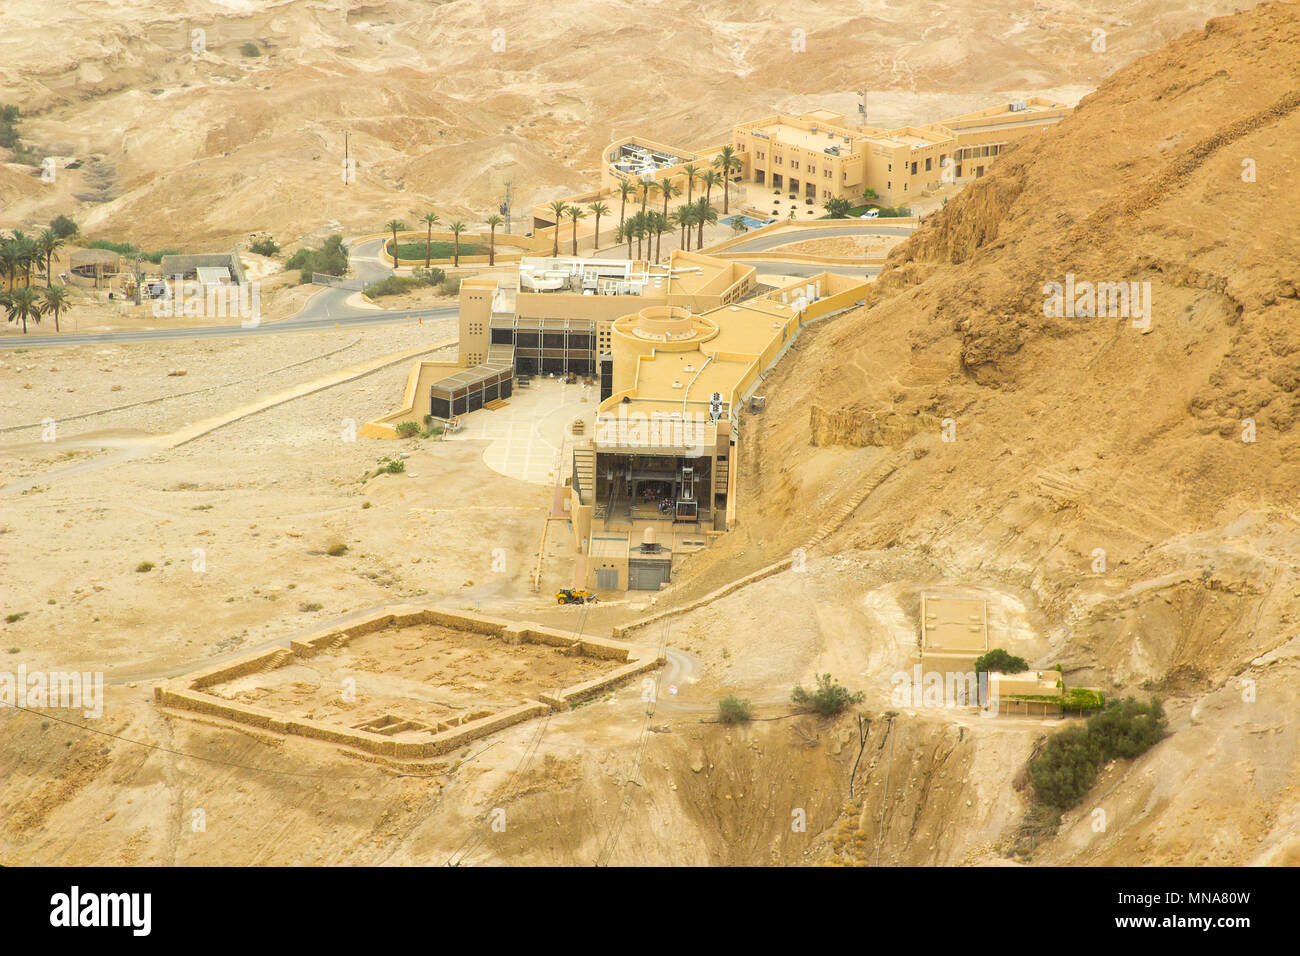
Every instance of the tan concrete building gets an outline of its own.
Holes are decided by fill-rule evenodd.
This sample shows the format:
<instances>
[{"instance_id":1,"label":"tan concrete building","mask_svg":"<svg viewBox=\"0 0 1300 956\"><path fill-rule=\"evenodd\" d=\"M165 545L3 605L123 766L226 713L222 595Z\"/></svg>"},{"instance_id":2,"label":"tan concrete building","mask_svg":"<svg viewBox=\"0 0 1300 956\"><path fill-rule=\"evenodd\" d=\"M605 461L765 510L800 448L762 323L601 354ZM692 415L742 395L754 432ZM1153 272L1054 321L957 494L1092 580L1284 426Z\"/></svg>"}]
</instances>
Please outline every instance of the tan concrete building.
<instances>
[{"instance_id":1,"label":"tan concrete building","mask_svg":"<svg viewBox=\"0 0 1300 956\"><path fill-rule=\"evenodd\" d=\"M849 125L842 115L821 109L797 116L776 115L736 126L733 144L745 165L742 175L746 180L821 202L833 197L859 201L867 187L874 189L881 202L891 205L905 204L925 191L937 188L945 181L959 183L982 175L1008 143L1058 123L1070 110L1064 105L1036 97L922 126L911 126L890 130Z\"/></svg>"},{"instance_id":2,"label":"tan concrete building","mask_svg":"<svg viewBox=\"0 0 1300 956\"><path fill-rule=\"evenodd\" d=\"M860 303L865 293L866 280L825 273L768 294L699 311L678 304L648 305L617 317L610 326L608 357L602 355L601 395L592 438L574 447L570 487L570 518L581 561L577 580L589 588L654 590L670 581L675 550L663 547L666 540L696 548L706 545L709 535L725 531L734 521L737 498L733 475L742 444L741 412L761 375L779 360L807 322Z\"/></svg>"}]
</instances>

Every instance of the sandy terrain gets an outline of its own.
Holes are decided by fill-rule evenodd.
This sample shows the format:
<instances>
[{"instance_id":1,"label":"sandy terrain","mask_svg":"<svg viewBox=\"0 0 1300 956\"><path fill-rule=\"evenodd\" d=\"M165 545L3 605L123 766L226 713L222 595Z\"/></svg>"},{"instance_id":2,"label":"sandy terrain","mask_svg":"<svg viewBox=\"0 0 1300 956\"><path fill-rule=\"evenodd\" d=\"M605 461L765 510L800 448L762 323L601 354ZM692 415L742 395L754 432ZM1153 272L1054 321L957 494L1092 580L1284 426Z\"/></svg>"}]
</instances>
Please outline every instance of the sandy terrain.
<instances>
[{"instance_id":1,"label":"sandy terrain","mask_svg":"<svg viewBox=\"0 0 1300 956\"><path fill-rule=\"evenodd\" d=\"M102 670L108 683L102 719L62 710L0 713L0 861L48 864L972 864L1003 862L1027 806L1025 762L1058 723L893 706L890 678L914 659L918 595L943 588L985 596L998 645L1112 693L1166 698L1173 733L1140 759L1107 766L1092 794L1033 855L1038 863L1300 863L1300 683L1296 414L1297 161L1300 34L1293 8L1267 7L1200 30L1208 11L1149 1L1093 16L1053 7L830 8L806 38L823 69L802 70L784 13L754 23L736 3L709 7L671 49L658 45L659 30L618 4L582 8L591 35L564 46L538 24L575 21L567 7L500 9L507 49L493 60L481 8L454 2L430 19L412 3L229 5L204 54L187 53L191 28L213 22L180 0L122 28L123 6L16 3L0 12L4 32L80 17L78 40L55 55L0 39L0 84L34 103L29 135L113 163L120 197L99 204L75 199L76 176L60 177L52 195L24 172L0 167L1 226L70 210L93 231L143 243L225 243L257 226L291 237L364 226L426 207L485 210L507 177L531 200L589 183L597 148L619 129L689 143L724 135L733 118L823 103L853 113L853 88L869 85L872 122L928 121L1014 93L1100 89L1050 135L1012 151L896 248L867 307L809 331L765 384L767 411L744 422L739 527L684 563L653 608L675 607L791 553L861 487L882 483L793 569L635 633L669 653L652 702L636 681L575 709L508 729L416 771L362 760L333 746L166 712L152 703L152 681L273 644L380 605L414 599L602 634L640 616L650 599L560 609L548 598L573 558L552 533L540 593L528 586L552 489L505 477L483 464L484 442L349 440L351 426L392 410L410 367L407 359L335 384L344 371L455 335L450 321L259 338L4 353L0 373L5 668ZM498 660L490 647L432 657L413 638L392 657L363 644L335 662L410 702L434 688L463 708L508 699L477 674L540 686L557 660ZM1157 313L1148 334L1122 320L1045 317L1040 287L1065 275L1151 281ZM865 695L862 757L856 725L791 714L790 687L828 670ZM326 675L287 669L271 695L278 706L323 713ZM715 724L719 696L749 696L762 720L738 729ZM361 161L357 184L333 185L345 128ZM236 414L249 403L317 382L319 389L251 415ZM223 414L232 420L179 445L165 439ZM380 462L404 453L405 473L373 475ZM1099 25L1109 31L1105 56L1084 42ZM629 85L623 51L637 51L639 85ZM510 821L501 834L485 824L499 806ZM1257 160L1258 179L1242 181L1242 157ZM263 57L240 57L246 38L263 44ZM1090 826L1095 807L1110 814L1105 833Z\"/></svg>"},{"instance_id":2,"label":"sandy terrain","mask_svg":"<svg viewBox=\"0 0 1300 956\"><path fill-rule=\"evenodd\" d=\"M55 182L45 184L26 167L0 167L0 226L47 221L55 212L70 212L90 236L217 250L262 229L285 241L336 231L370 232L395 215L413 220L433 204L443 216L479 224L513 182L517 231L525 231L528 206L591 185L601 147L630 131L687 147L719 141L741 119L824 105L857 116L856 89L869 89L867 121L884 126L930 121L1038 91L1072 102L1125 63L1236 5L1225 0L1192 5L1165 0L1130 0L1107 12L1005 2L864 8L855 0L820 5L814 20L797 6L756 10L739 0L700 5L673 0L645 19L620 0L565 0L557 5L448 3L433 17L419 0L207 4L186 0L163 4L9 0L0 15L0 102L22 102L31 115L23 134L44 155L92 160L78 169L59 168ZM557 42L557 24L582 24L581 41ZM343 183L344 136L356 168L352 184ZM663 46L662 22L691 22ZM1104 52L1091 49L1095 29L1106 32ZM247 42L258 44L259 57L240 53Z\"/></svg>"}]
</instances>

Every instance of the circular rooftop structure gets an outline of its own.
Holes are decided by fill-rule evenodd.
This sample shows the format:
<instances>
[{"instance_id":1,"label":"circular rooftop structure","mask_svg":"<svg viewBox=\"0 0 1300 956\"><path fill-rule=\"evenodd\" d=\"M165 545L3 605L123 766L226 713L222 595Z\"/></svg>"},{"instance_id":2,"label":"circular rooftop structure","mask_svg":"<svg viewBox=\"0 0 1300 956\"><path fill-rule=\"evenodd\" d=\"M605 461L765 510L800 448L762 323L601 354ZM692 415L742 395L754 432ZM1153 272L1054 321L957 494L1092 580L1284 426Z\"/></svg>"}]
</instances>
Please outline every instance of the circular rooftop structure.
<instances>
[{"instance_id":1,"label":"circular rooftop structure","mask_svg":"<svg viewBox=\"0 0 1300 956\"><path fill-rule=\"evenodd\" d=\"M619 318L613 324L614 334L648 345L653 348L674 348L693 349L717 334L718 326L712 319L692 313L689 309L676 306L653 306Z\"/></svg>"}]
</instances>

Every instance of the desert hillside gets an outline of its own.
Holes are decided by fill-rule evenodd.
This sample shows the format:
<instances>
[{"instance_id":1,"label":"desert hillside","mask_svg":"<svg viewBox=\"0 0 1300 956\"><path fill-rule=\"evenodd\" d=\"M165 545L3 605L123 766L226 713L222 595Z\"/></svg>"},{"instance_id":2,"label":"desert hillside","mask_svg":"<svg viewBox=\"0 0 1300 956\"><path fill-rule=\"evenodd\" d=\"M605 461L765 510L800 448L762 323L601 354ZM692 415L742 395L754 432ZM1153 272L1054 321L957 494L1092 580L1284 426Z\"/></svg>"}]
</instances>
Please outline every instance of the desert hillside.
<instances>
[{"instance_id":1,"label":"desert hillside","mask_svg":"<svg viewBox=\"0 0 1300 956\"><path fill-rule=\"evenodd\" d=\"M747 569L780 559L808 539L810 512L831 512L865 483L884 480L809 559L810 569L858 566L868 586L899 577L1015 595L1051 648L1038 663L1062 662L1072 683L1091 683L1113 694L1164 695L1180 715L1174 736L1110 787L1142 821L1106 849L1067 830L1060 858L1175 863L1187 849L1181 829L1208 815L1218 826L1210 859L1238 863L1297 846L1297 655L1300 452L1295 431L1300 405L1300 211L1293 200L1300 156L1300 21L1295 5L1275 4L1214 21L1108 78L1061 126L1006 156L893 252L868 307L814 332L766 385L768 406L744 477L781 506L755 508L724 559ZM1044 285L1082 281L1150 283L1151 319L1045 315ZM791 577L785 573L747 589L775 607ZM1113 847L1146 847L1137 858Z\"/></svg>"},{"instance_id":2,"label":"desert hillside","mask_svg":"<svg viewBox=\"0 0 1300 956\"><path fill-rule=\"evenodd\" d=\"M971 3L865 8L855 0L837 0L812 8L721 0L660 0L648 6L619 0L565 0L548 4L337 0L98 2L8 0L0 11L0 103L17 103L28 115L21 135L40 155L84 162L47 184L18 164L0 170L0 227L47 221L55 213L71 214L90 237L128 240L143 245L219 246L256 230L270 230L282 243L329 228L366 231L394 216L416 217L430 206L478 222L502 200L506 181L513 182L517 229L525 230L528 205L592 184L599 150L616 136L634 132L687 147L724 138L740 119L825 105L856 116L856 89L868 90L868 121L881 125L927 122L1030 92L1073 101L1122 65L1235 4L1224 0L1191 6L1164 0L1129 1L1103 11L1080 11L1058 4ZM357 178L349 187L341 182L345 133Z\"/></svg>"}]
</instances>

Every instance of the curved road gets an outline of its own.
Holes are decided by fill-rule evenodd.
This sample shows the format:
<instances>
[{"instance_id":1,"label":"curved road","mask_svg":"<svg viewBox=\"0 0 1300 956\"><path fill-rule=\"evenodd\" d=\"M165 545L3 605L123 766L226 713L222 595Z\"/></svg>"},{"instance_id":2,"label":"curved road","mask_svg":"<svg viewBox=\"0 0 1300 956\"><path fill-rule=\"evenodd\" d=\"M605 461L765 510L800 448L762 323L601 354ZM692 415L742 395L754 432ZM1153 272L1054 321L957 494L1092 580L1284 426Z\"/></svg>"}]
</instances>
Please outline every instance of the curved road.
<instances>
[{"instance_id":1,"label":"curved road","mask_svg":"<svg viewBox=\"0 0 1300 956\"><path fill-rule=\"evenodd\" d=\"M860 227L851 229L842 227L834 228L801 228L784 232L778 232L741 241L725 250L727 254L737 255L742 254L749 255L799 241L857 235L893 235L907 237L915 230L912 225L885 225L879 220L858 220Z\"/></svg>"},{"instance_id":2,"label":"curved road","mask_svg":"<svg viewBox=\"0 0 1300 956\"><path fill-rule=\"evenodd\" d=\"M326 287L308 301L297 314L289 318L248 327L237 324L111 332L13 336L0 337L0 349L33 348L92 344L121 344L267 335L402 322L418 319L452 318L459 314L456 305L420 310L381 310L360 308L346 304L355 290ZM883 225L876 221L862 221L860 229L830 228L801 230L797 233L781 232L738 243L726 251L737 258L761 258L762 252L790 242L847 235L909 235L912 227ZM374 239L349 248L349 260L355 277L364 283L391 276L393 270L379 262L380 240ZM765 262L760 271L795 276L810 276L826 271L849 276L875 276L880 270L879 266L848 266Z\"/></svg>"},{"instance_id":3,"label":"curved road","mask_svg":"<svg viewBox=\"0 0 1300 956\"><path fill-rule=\"evenodd\" d=\"M325 287L312 297L297 314L289 318L248 327L237 324L148 330L47 335L7 336L0 339L0 348L30 348L90 344L178 341L219 337L257 336L340 327L350 327L408 321L418 318L449 318L459 314L456 306L419 310L379 310L349 306L346 300L358 293L354 290ZM381 241L373 240L348 250L354 276L365 283L390 276L393 272L376 261Z\"/></svg>"}]
</instances>

